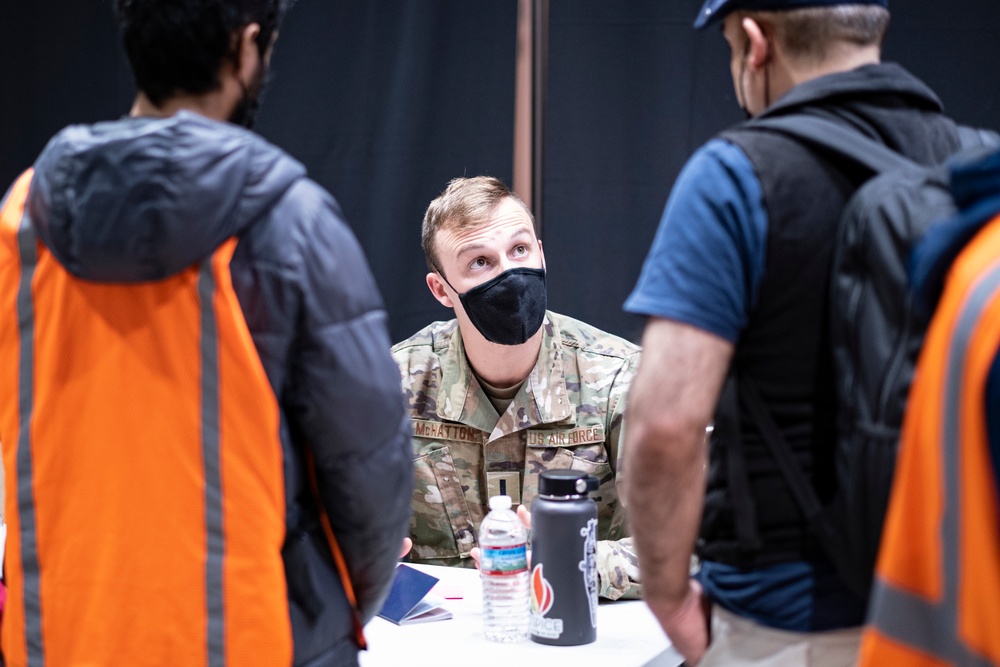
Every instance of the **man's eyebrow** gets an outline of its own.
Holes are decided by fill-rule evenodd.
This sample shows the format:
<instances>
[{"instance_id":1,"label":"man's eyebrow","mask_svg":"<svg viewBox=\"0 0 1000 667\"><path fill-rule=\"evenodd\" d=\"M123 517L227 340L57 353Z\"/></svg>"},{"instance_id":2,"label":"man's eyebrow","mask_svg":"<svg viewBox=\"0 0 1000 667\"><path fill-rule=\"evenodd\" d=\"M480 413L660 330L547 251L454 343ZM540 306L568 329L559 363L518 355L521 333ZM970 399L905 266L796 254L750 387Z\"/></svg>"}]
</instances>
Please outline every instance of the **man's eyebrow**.
<instances>
[{"instance_id":1,"label":"man's eyebrow","mask_svg":"<svg viewBox=\"0 0 1000 667\"><path fill-rule=\"evenodd\" d=\"M486 243L476 241L460 247L456 253L456 257L461 257L470 252L479 250L488 247L488 243ZM521 237L527 237L530 239L532 232L528 227L519 227L508 236L508 242L515 240Z\"/></svg>"},{"instance_id":2,"label":"man's eyebrow","mask_svg":"<svg viewBox=\"0 0 1000 667\"><path fill-rule=\"evenodd\" d=\"M456 254L457 257L460 257L472 251L477 251L487 246L487 244L480 242L473 242L467 245L461 246Z\"/></svg>"}]
</instances>

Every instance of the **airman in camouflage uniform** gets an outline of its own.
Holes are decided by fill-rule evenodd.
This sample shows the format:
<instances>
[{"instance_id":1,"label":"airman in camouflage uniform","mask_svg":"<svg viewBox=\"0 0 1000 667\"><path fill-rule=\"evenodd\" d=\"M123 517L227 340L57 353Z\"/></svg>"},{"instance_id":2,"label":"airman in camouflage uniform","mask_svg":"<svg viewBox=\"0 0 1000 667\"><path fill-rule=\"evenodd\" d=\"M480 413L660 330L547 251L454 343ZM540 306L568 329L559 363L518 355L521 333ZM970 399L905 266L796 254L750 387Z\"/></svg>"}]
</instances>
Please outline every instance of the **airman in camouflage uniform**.
<instances>
[{"instance_id":1,"label":"airman in camouflage uniform","mask_svg":"<svg viewBox=\"0 0 1000 667\"><path fill-rule=\"evenodd\" d=\"M464 335L477 335L467 319L433 323L393 348L413 426L414 478L411 560L430 564L475 567L470 552L478 546L477 533L492 495L506 494L528 507L537 493L539 472L546 469L575 469L594 475L601 481L595 497L599 517L597 561L601 596L611 599L640 597L639 574L621 499L621 469L625 400L638 362L639 347L572 318L544 310L536 362L508 404L499 411L488 393L490 385L478 378ZM503 264L503 258L474 257L473 262Z\"/></svg>"}]
</instances>

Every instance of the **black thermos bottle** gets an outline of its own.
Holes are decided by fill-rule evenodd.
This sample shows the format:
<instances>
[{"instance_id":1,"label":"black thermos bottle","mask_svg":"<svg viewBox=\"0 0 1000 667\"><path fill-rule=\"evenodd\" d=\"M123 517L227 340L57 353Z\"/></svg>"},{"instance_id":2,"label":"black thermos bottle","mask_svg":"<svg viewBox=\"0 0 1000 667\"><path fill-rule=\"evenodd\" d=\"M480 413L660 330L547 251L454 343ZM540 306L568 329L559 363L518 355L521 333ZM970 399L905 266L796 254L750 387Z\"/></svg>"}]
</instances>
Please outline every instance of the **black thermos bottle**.
<instances>
[{"instance_id":1,"label":"black thermos bottle","mask_svg":"<svg viewBox=\"0 0 1000 667\"><path fill-rule=\"evenodd\" d=\"M599 487L599 480L594 476L572 470L548 470L540 473L538 494L531 504L532 521L530 594L531 602L530 638L535 642L552 645L578 645L593 642L596 638L596 619L598 584L596 568L597 504L587 495Z\"/></svg>"}]
</instances>

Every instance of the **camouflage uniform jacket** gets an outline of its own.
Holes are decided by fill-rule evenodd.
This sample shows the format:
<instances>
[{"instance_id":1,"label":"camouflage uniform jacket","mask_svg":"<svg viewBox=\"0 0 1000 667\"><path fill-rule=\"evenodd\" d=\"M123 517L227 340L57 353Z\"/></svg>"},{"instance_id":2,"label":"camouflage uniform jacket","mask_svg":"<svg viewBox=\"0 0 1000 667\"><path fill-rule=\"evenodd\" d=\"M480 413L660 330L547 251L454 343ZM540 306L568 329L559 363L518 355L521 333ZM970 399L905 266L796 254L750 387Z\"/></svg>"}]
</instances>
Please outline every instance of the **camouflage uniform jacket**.
<instances>
[{"instance_id":1,"label":"camouflage uniform jacket","mask_svg":"<svg viewBox=\"0 0 1000 667\"><path fill-rule=\"evenodd\" d=\"M488 496L500 492L496 486L489 493L487 477L505 477L507 493L529 507L538 489L538 473L545 469L572 468L595 475L601 481L596 497L599 518L597 554L601 596L612 599L640 597L637 562L620 498L622 449L625 401L639 358L639 347L574 319L548 311L543 326L543 339L537 364L502 416L498 415L469 366L456 320L434 323L393 347L414 430L414 483L411 561L474 567L469 551L477 545L477 532L488 507Z\"/></svg>"}]
</instances>

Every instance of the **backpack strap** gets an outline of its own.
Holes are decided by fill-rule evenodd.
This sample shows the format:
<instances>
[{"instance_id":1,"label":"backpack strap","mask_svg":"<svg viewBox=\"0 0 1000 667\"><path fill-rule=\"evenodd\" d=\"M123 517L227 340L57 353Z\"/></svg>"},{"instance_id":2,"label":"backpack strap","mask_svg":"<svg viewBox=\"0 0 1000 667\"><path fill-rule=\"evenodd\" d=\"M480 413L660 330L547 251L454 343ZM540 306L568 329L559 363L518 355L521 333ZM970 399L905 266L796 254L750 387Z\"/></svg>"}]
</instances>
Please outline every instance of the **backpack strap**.
<instances>
[{"instance_id":1,"label":"backpack strap","mask_svg":"<svg viewBox=\"0 0 1000 667\"><path fill-rule=\"evenodd\" d=\"M751 120L740 127L747 129L759 129L778 132L795 139L814 148L845 158L864 167L875 174L893 170L918 168L919 165L858 131L833 120L818 116L809 116L800 114L765 118Z\"/></svg>"},{"instance_id":2,"label":"backpack strap","mask_svg":"<svg viewBox=\"0 0 1000 667\"><path fill-rule=\"evenodd\" d=\"M752 494L740 426L737 380L737 374L733 369L723 386L712 436L725 444L726 465L728 469L729 490L731 494L734 528L736 534L738 547L741 552L753 552L760 549L762 545L757 518L756 503Z\"/></svg>"},{"instance_id":3,"label":"backpack strap","mask_svg":"<svg viewBox=\"0 0 1000 667\"><path fill-rule=\"evenodd\" d=\"M790 446L776 423L756 385L742 373L738 377L738 390L747 409L749 417L759 430L762 440L778 467L809 526L831 560L837 565L846 558L846 554L842 554L843 540L837 537L836 532L822 503L798 463Z\"/></svg>"}]
</instances>

